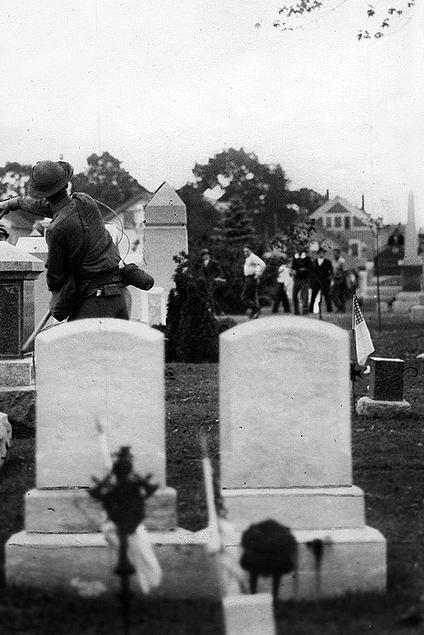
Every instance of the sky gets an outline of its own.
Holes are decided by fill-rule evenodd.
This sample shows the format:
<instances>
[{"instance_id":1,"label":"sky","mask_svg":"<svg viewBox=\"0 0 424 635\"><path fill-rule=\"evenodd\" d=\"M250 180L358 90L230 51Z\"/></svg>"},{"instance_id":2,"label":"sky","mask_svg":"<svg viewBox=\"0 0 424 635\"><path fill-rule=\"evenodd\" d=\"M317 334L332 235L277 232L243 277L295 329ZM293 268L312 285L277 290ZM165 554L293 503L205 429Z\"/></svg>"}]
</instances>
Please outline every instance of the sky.
<instances>
[{"instance_id":1,"label":"sky","mask_svg":"<svg viewBox=\"0 0 424 635\"><path fill-rule=\"evenodd\" d=\"M326 0L322 11L302 21L303 28L284 33L272 27L280 0L98 0L3 0L1 13L0 64L2 68L2 97L0 101L0 165L12 160L30 164L42 159L58 159L61 155L79 171L85 168L88 155L108 151L122 161L125 168L152 192L166 179L175 189L192 180L194 163L203 163L228 146L256 153L262 163L281 163L293 189L307 186L331 197L338 195L359 206L364 193L367 211L389 222L406 221L408 191L415 192L417 226L424 226L424 187L422 173L424 155L423 122L424 1L419 0L411 15L401 17L384 38L358 41L355 34L366 22L363 11L366 0Z\"/></svg>"}]
</instances>

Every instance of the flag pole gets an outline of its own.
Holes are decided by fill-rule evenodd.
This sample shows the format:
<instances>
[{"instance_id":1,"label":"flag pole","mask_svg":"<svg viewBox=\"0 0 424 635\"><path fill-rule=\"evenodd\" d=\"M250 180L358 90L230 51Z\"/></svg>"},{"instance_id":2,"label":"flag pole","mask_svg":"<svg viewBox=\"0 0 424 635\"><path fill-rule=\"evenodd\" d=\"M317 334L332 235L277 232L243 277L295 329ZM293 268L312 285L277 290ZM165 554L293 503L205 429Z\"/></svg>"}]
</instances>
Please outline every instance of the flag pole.
<instances>
[{"instance_id":1,"label":"flag pole","mask_svg":"<svg viewBox=\"0 0 424 635\"><path fill-rule=\"evenodd\" d=\"M350 364L351 377L352 393L352 402L353 410L355 407L355 401L356 397L355 390L355 375L354 371L356 363L352 357L356 351L355 335L354 320L354 300L356 296L356 284L353 287L352 303L351 326Z\"/></svg>"}]
</instances>

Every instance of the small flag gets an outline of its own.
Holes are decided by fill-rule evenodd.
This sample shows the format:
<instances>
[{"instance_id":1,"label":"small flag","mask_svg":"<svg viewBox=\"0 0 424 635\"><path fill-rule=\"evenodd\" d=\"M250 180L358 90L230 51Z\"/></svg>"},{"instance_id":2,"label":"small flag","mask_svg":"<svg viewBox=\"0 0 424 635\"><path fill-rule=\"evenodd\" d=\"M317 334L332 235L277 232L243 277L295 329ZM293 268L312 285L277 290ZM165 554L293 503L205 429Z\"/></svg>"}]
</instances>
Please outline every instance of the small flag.
<instances>
[{"instance_id":1,"label":"small flag","mask_svg":"<svg viewBox=\"0 0 424 635\"><path fill-rule=\"evenodd\" d=\"M362 314L356 295L355 293L353 296L352 311L352 329L355 334L356 351L358 364L364 366L369 355L375 351L368 328Z\"/></svg>"},{"instance_id":2,"label":"small flag","mask_svg":"<svg viewBox=\"0 0 424 635\"><path fill-rule=\"evenodd\" d=\"M318 294L316 297L313 308L313 313L315 314L319 314L320 312L321 295L321 290L319 290Z\"/></svg>"}]
</instances>

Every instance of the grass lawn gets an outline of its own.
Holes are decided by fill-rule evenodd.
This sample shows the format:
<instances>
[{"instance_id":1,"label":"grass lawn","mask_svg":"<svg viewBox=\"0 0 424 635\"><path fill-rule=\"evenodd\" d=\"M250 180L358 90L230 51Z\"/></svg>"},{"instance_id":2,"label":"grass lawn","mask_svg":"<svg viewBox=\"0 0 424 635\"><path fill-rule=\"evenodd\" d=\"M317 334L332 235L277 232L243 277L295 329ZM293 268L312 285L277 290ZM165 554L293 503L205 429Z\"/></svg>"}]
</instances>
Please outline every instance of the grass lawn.
<instances>
[{"instance_id":1,"label":"grass lawn","mask_svg":"<svg viewBox=\"0 0 424 635\"><path fill-rule=\"evenodd\" d=\"M381 530L388 542L388 593L384 595L357 595L330 601L280 604L277 611L278 633L336 635L424 633L424 628L399 625L400 616L424 596L424 402L423 373L416 377L408 371L405 375L405 397L411 403L414 414L410 418L367 421L352 415L354 483L364 489L366 500L367 523ZM205 525L206 509L202 485L198 438L200 430L208 434L214 464L218 469L218 370L216 365L196 365L176 364L172 366L175 378L167 380L167 426L168 484L178 489L180 525L195 530ZM30 591L0 589L0 634L21 633L36 635L118 633L120 624L116 606L96 600L77 600L73 598L47 597ZM222 632L219 607L201 602L176 602L156 601L135 605L134 633L192 635ZM34 485L34 439L21 438L15 440L10 462L0 477L1 542L23 526L23 494ZM383 313L383 331L376 332L376 316L365 311L378 355L401 356L410 365L416 366L415 355L424 351L424 327L409 324L407 317ZM332 316L331 321L349 329L350 316ZM367 380L361 379L356 386L357 396L365 394Z\"/></svg>"}]
</instances>

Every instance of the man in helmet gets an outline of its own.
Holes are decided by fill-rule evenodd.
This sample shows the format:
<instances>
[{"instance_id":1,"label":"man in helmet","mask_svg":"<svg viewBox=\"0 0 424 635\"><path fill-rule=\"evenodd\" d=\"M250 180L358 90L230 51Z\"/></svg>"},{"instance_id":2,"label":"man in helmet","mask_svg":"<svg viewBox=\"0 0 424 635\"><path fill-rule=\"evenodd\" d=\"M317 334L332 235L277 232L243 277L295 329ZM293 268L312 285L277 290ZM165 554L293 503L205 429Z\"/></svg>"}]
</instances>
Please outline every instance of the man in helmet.
<instances>
[{"instance_id":1,"label":"man in helmet","mask_svg":"<svg viewBox=\"0 0 424 635\"><path fill-rule=\"evenodd\" d=\"M69 320L97 317L106 317L128 319L128 312L125 300L125 289L119 273L120 254L105 226L101 214L94 200L86 194L79 193L68 196L67 186L73 174L73 167L67 162L40 161L33 167L28 186L28 196L19 196L0 203L0 219L9 212L19 209L36 216L53 218L46 232L46 240L48 245L47 274L47 283L50 291L55 295L65 288L70 276L74 277L77 294L77 301L68 315Z\"/></svg>"}]
</instances>

